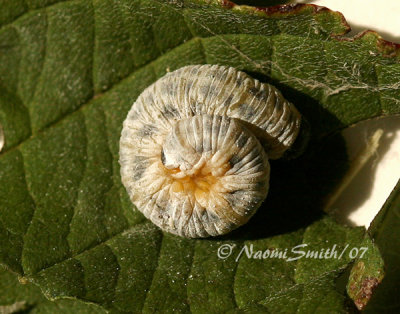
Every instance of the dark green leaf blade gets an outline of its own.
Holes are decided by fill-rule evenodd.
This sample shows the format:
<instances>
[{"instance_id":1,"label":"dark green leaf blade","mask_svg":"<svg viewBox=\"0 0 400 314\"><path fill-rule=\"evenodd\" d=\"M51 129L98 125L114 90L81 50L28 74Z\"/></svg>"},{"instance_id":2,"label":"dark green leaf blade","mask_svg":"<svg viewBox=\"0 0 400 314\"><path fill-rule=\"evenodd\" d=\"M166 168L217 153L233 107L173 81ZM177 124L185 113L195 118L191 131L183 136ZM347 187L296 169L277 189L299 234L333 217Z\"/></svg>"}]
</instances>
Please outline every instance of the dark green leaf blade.
<instances>
[{"instance_id":1,"label":"dark green leaf blade","mask_svg":"<svg viewBox=\"0 0 400 314\"><path fill-rule=\"evenodd\" d=\"M41 293L40 288L31 283L25 282L22 278L18 279L17 275L8 271L0 266L0 291L2 292L0 295L0 313L18 313L22 312L37 313L61 313L70 314L75 313L80 314L99 313L107 313L102 308L93 304L89 304L78 300L59 300L51 301L45 298Z\"/></svg>"}]
</instances>

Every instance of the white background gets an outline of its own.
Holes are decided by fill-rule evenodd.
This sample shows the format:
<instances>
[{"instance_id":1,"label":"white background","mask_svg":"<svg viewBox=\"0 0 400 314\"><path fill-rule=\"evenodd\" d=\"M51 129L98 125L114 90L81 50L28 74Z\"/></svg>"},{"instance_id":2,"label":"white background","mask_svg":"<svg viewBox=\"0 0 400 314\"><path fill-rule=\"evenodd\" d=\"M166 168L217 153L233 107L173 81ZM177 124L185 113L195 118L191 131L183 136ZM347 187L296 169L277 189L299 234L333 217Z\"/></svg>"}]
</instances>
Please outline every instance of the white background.
<instances>
[{"instance_id":1,"label":"white background","mask_svg":"<svg viewBox=\"0 0 400 314\"><path fill-rule=\"evenodd\" d=\"M332 206L339 220L354 225L363 225L367 227L380 209L400 177L400 117L392 117L383 119L364 122L343 132L345 138L348 145L348 152L352 160L364 149L368 138L379 128L384 131L377 150L346 189ZM400 0L324 0L306 1L296 1L296 2L311 3L323 6L342 13L352 28L351 36L367 29L376 30L384 39L400 43Z\"/></svg>"}]
</instances>

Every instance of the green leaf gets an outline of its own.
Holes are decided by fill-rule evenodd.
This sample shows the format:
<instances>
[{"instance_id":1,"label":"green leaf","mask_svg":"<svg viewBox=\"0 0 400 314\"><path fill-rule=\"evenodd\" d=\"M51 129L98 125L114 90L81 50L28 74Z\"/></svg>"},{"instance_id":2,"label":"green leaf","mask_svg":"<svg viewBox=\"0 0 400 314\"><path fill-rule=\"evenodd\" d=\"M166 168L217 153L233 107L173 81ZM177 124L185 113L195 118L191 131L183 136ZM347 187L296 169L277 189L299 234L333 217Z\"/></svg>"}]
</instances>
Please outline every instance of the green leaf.
<instances>
[{"instance_id":1,"label":"green leaf","mask_svg":"<svg viewBox=\"0 0 400 314\"><path fill-rule=\"evenodd\" d=\"M52 302L45 298L38 287L30 283L26 282L22 279L18 279L17 275L10 272L0 266L0 313L13 313L25 311L31 313L76 313L80 314L89 313L107 313L102 308L93 304L89 304L78 300L59 300Z\"/></svg>"},{"instance_id":2,"label":"green leaf","mask_svg":"<svg viewBox=\"0 0 400 314\"><path fill-rule=\"evenodd\" d=\"M381 210L370 226L369 231L380 251L384 260L386 268L386 274L381 284L377 289L370 302L364 311L367 313L396 313L400 308L400 300L398 299L400 274L399 265L400 259L399 255L400 249L400 236L399 238L400 224L399 214L400 212L400 181L399 181Z\"/></svg>"},{"instance_id":3,"label":"green leaf","mask_svg":"<svg viewBox=\"0 0 400 314\"><path fill-rule=\"evenodd\" d=\"M325 198L346 171L347 159L344 142L336 133L344 127L365 119L399 113L400 106L398 50L371 31L353 40L337 39L349 29L340 14L312 6L299 5L283 10L256 10L223 2L135 0L79 0L67 1L33 0L20 2L2 1L0 37L0 124L4 129L5 145L0 155L0 262L26 280L37 284L49 299L72 298L94 303L113 311L147 312L176 310L199 312L296 310L306 312L324 309L340 312L345 309L348 300L343 289L338 289L335 282L354 259L345 254L342 258L321 259L305 258L290 262L280 259L259 260L243 256L239 259L218 259L217 252L221 244L234 245L235 252L245 245L261 250L276 248L289 249L304 242L310 249L319 250L338 245L336 249L361 246L364 240L364 229L347 229L323 217L321 209ZM149 85L167 72L186 64L216 63L233 66L280 88L285 96L299 108L311 125L312 138L307 152L296 161L272 161L271 187L269 196L250 223L223 238L202 240L183 239L163 233L153 225L132 205L120 180L118 159L119 139L123 121L134 100ZM366 261L366 276L380 268L379 255Z\"/></svg>"}]
</instances>

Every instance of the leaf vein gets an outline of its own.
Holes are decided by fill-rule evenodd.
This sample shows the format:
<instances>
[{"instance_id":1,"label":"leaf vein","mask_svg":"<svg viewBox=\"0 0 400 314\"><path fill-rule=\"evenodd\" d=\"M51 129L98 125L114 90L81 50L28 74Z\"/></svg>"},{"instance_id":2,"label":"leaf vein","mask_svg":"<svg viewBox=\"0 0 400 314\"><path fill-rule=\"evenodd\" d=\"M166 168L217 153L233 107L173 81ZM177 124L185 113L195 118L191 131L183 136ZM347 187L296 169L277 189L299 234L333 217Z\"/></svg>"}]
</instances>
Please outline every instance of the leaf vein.
<instances>
[{"instance_id":1,"label":"leaf vein","mask_svg":"<svg viewBox=\"0 0 400 314\"><path fill-rule=\"evenodd\" d=\"M153 285L155 279L155 275L160 265L159 261L160 263L161 252L164 240L164 233L161 233L161 242L159 246L158 245L157 261L157 265L154 269L152 274L152 278L150 282L150 284L147 288L145 296L143 302L142 307L140 312L144 313L143 312L146 302L147 299L149 295L151 288Z\"/></svg>"},{"instance_id":2,"label":"leaf vein","mask_svg":"<svg viewBox=\"0 0 400 314\"><path fill-rule=\"evenodd\" d=\"M22 169L23 171L26 188L27 191L31 199L34 206L33 211L29 220L29 222L27 225L27 227L23 236L23 244L21 250L21 262L22 264L22 259L24 254L26 239L29 230L32 225L32 222L36 213L37 209L37 204L35 199L29 188L28 183L28 181L26 175L26 171L25 158L22 153L21 151L20 154L22 161ZM22 266L23 273L22 276L24 274L24 270Z\"/></svg>"}]
</instances>

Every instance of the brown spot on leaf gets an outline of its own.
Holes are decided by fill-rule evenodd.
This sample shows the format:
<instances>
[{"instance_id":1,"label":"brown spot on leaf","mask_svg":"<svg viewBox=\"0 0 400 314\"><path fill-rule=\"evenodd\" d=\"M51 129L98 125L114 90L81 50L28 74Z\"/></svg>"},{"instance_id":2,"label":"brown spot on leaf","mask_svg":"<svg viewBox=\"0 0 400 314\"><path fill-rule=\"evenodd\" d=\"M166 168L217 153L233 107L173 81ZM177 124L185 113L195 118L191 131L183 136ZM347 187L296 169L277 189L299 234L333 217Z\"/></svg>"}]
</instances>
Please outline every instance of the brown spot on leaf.
<instances>
[{"instance_id":1,"label":"brown spot on leaf","mask_svg":"<svg viewBox=\"0 0 400 314\"><path fill-rule=\"evenodd\" d=\"M346 37L335 37L335 39L339 41L350 42L355 42L361 40L365 37L375 37L376 45L376 51L371 51L370 54L380 54L385 57L395 57L400 55L400 44L394 43L383 39L377 32L370 30L366 30L350 38Z\"/></svg>"},{"instance_id":2,"label":"brown spot on leaf","mask_svg":"<svg viewBox=\"0 0 400 314\"><path fill-rule=\"evenodd\" d=\"M360 311L366 306L370 299L375 289L383 279L383 275L381 278L377 277L371 276L366 275L366 266L363 261L359 261L354 267L350 276L349 283L348 292L349 296L353 299L356 306Z\"/></svg>"},{"instance_id":3,"label":"brown spot on leaf","mask_svg":"<svg viewBox=\"0 0 400 314\"><path fill-rule=\"evenodd\" d=\"M358 309L362 311L370 299L374 291L379 284L379 282L377 278L369 277L363 280L361 285L361 289L359 290L355 299L355 303Z\"/></svg>"},{"instance_id":4,"label":"brown spot on leaf","mask_svg":"<svg viewBox=\"0 0 400 314\"><path fill-rule=\"evenodd\" d=\"M306 5L304 4L288 4L284 5L279 5L267 7L257 7L257 10L262 11L268 14L279 13L284 13L295 12L300 10L306 7Z\"/></svg>"},{"instance_id":5,"label":"brown spot on leaf","mask_svg":"<svg viewBox=\"0 0 400 314\"><path fill-rule=\"evenodd\" d=\"M338 15L341 20L344 27L342 31L331 35L334 37L348 33L351 29L347 22L342 13L330 10L331 9L313 4L293 3L295 4L290 4L278 5L266 7L257 7L245 6L247 11L252 10L256 13L261 13L270 16L278 15L283 16L287 16L301 13L304 11L311 9L313 10L314 14L318 14L322 12L330 12L335 15ZM238 5L233 2L226 0L219 0L220 6L227 9L238 9L240 10L242 6Z\"/></svg>"},{"instance_id":6,"label":"brown spot on leaf","mask_svg":"<svg viewBox=\"0 0 400 314\"><path fill-rule=\"evenodd\" d=\"M332 11L328 8L326 7L313 4L295 3L290 4L278 5L267 7L257 7L256 9L257 11L261 11L269 15L276 14L297 14L301 11L306 10L311 8L314 12L315 13L331 11L332 12L337 13L339 12ZM344 18L343 19L344 24L348 24Z\"/></svg>"},{"instance_id":7,"label":"brown spot on leaf","mask_svg":"<svg viewBox=\"0 0 400 314\"><path fill-rule=\"evenodd\" d=\"M227 8L233 8L236 4L231 1L227 0L220 0L220 3L222 7Z\"/></svg>"},{"instance_id":8,"label":"brown spot on leaf","mask_svg":"<svg viewBox=\"0 0 400 314\"><path fill-rule=\"evenodd\" d=\"M384 56L389 57L396 57L400 52L400 44L399 44L382 39L384 38L379 38L378 43L378 48L382 53ZM379 34L376 35L379 36Z\"/></svg>"}]
</instances>

